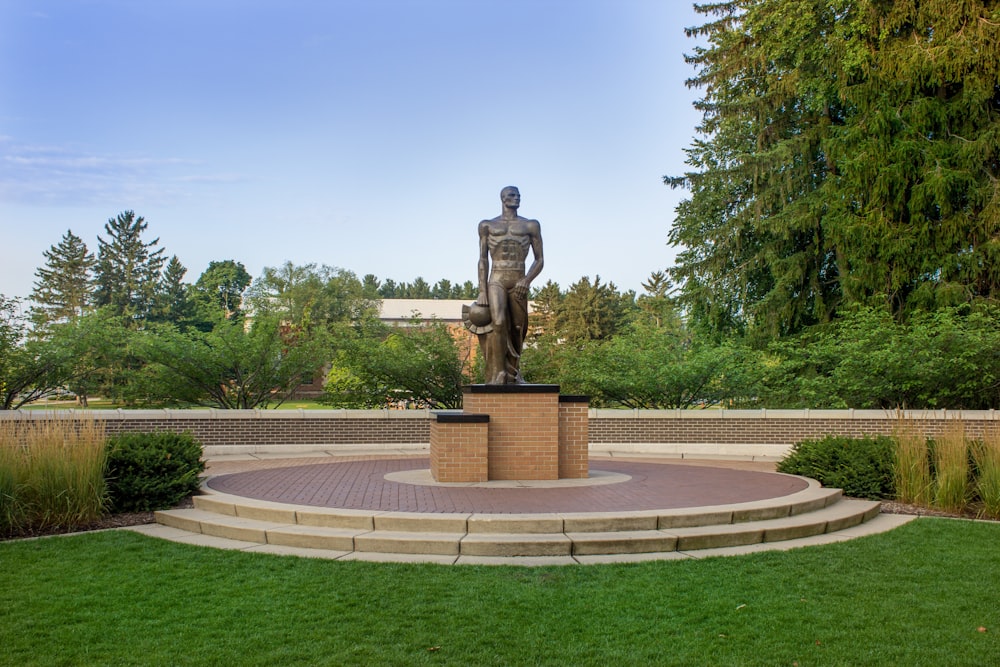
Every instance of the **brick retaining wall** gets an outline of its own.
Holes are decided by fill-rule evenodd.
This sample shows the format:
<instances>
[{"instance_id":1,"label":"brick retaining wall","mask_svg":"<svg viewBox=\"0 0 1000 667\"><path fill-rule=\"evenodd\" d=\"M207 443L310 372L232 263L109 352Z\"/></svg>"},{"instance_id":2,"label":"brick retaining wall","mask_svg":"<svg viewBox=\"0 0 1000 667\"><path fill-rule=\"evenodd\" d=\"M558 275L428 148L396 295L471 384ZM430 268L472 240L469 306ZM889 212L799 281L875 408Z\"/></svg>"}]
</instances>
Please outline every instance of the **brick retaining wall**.
<instances>
[{"instance_id":1,"label":"brick retaining wall","mask_svg":"<svg viewBox=\"0 0 1000 667\"><path fill-rule=\"evenodd\" d=\"M429 411L349 410L277 411L271 410L85 410L49 412L32 410L7 413L0 412L0 418L43 419L54 417L93 417L103 422L108 434L164 430L189 431L205 446L258 449L264 447L329 446L334 449L355 446L369 447L383 445L424 445L429 442Z\"/></svg>"},{"instance_id":2,"label":"brick retaining wall","mask_svg":"<svg viewBox=\"0 0 1000 667\"><path fill-rule=\"evenodd\" d=\"M868 410L679 410L664 411L591 410L591 443L630 443L645 442L676 443L773 444L791 445L801 440L831 434L859 437L875 435L890 435L902 419L911 422L928 435L939 435L949 425L960 419L964 423L968 437L981 437L985 429L1000 425L1000 411L908 411L900 413L890 411Z\"/></svg>"},{"instance_id":3,"label":"brick retaining wall","mask_svg":"<svg viewBox=\"0 0 1000 667\"><path fill-rule=\"evenodd\" d=\"M236 410L120 410L56 411L22 410L0 413L0 420L33 420L79 416L93 417L104 422L108 433L165 430L188 431L214 451L242 451L323 449L426 447L430 440L431 411L359 410L302 410L298 411ZM772 458L782 455L795 441L830 434L860 436L891 433L900 416L891 411L857 410L685 410L642 411L589 410L589 442L592 450L655 452L672 455L763 456ZM968 437L980 437L986 429L1000 427L1000 411L910 411L901 414L929 435L938 434L957 418L963 420Z\"/></svg>"}]
</instances>

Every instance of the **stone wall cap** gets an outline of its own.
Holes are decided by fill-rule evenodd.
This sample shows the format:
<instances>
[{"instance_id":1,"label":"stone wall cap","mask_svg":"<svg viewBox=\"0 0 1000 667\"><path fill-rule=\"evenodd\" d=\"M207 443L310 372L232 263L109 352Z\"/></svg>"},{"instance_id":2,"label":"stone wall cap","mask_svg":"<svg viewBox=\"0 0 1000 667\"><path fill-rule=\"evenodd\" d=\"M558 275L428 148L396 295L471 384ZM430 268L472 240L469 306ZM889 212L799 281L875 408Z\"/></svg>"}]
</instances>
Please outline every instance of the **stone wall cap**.
<instances>
[{"instance_id":1,"label":"stone wall cap","mask_svg":"<svg viewBox=\"0 0 1000 667\"><path fill-rule=\"evenodd\" d=\"M432 410L425 408L420 409L386 410L385 416L390 419L429 419L432 415Z\"/></svg>"},{"instance_id":2,"label":"stone wall cap","mask_svg":"<svg viewBox=\"0 0 1000 667\"><path fill-rule=\"evenodd\" d=\"M457 412L450 412L440 411L431 413L438 423L487 423L491 420L488 414L465 413Z\"/></svg>"},{"instance_id":3,"label":"stone wall cap","mask_svg":"<svg viewBox=\"0 0 1000 667\"><path fill-rule=\"evenodd\" d=\"M593 408L590 410L592 418L628 419L633 419L638 416L636 410L597 408Z\"/></svg>"},{"instance_id":4,"label":"stone wall cap","mask_svg":"<svg viewBox=\"0 0 1000 667\"><path fill-rule=\"evenodd\" d=\"M559 403L585 403L589 404L590 397L585 395L559 395Z\"/></svg>"},{"instance_id":5,"label":"stone wall cap","mask_svg":"<svg viewBox=\"0 0 1000 667\"><path fill-rule=\"evenodd\" d=\"M688 409L686 410L678 410L676 413L677 417L684 419L721 419L725 418L727 412L734 412L734 411L711 409L696 409L692 410ZM736 411L736 412L746 413L742 416L759 416L759 411ZM669 416L665 414L663 417Z\"/></svg>"},{"instance_id":6,"label":"stone wall cap","mask_svg":"<svg viewBox=\"0 0 1000 667\"><path fill-rule=\"evenodd\" d=\"M506 384L502 385L476 384L463 386L463 393L487 393L525 394L548 393L559 393L559 385L551 384Z\"/></svg>"}]
</instances>

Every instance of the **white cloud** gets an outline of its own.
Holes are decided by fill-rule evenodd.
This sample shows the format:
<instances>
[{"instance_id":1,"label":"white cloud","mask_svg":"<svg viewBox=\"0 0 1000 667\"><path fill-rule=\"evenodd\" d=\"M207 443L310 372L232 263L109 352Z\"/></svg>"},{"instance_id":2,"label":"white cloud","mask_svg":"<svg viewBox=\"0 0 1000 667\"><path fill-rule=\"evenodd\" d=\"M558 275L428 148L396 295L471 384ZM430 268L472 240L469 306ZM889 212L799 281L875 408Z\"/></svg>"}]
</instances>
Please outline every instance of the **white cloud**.
<instances>
[{"instance_id":1,"label":"white cloud","mask_svg":"<svg viewBox=\"0 0 1000 667\"><path fill-rule=\"evenodd\" d=\"M144 203L175 202L190 195L185 186L207 186L237 182L242 178L237 174L200 174L198 161L180 158L120 155L106 155L71 147L24 145L9 137L0 137L0 202L35 205L77 205L102 204L126 205L139 199Z\"/></svg>"}]
</instances>

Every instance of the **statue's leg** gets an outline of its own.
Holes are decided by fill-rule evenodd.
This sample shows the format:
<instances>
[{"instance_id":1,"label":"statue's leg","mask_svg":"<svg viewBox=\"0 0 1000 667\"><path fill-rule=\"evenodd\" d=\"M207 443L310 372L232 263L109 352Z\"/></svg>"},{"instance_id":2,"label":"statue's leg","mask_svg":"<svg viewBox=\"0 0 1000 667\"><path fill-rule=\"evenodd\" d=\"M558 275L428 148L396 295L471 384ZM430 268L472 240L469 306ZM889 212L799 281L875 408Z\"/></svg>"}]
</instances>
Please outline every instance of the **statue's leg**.
<instances>
[{"instance_id":1,"label":"statue's leg","mask_svg":"<svg viewBox=\"0 0 1000 667\"><path fill-rule=\"evenodd\" d=\"M492 331L486 335L486 344L484 348L485 358L485 375L487 384L506 384L508 380L507 375L507 350L509 343L509 321L507 311L508 294L502 285L491 283L488 287L488 297L492 322Z\"/></svg>"},{"instance_id":2,"label":"statue's leg","mask_svg":"<svg viewBox=\"0 0 1000 667\"><path fill-rule=\"evenodd\" d=\"M520 358L527 332L527 299L519 299L509 294L508 310L510 315L509 334L506 369L510 382L524 383L520 370Z\"/></svg>"}]
</instances>

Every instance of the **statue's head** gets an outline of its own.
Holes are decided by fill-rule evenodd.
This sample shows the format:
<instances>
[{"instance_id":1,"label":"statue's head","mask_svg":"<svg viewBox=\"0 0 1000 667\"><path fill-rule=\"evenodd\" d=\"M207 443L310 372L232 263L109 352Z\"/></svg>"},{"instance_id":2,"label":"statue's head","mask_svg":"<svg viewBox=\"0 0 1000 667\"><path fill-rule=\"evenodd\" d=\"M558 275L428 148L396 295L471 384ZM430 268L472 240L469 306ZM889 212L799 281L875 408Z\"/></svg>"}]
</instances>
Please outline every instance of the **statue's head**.
<instances>
[{"instance_id":1,"label":"statue's head","mask_svg":"<svg viewBox=\"0 0 1000 667\"><path fill-rule=\"evenodd\" d=\"M501 200L504 205L512 205L516 208L519 204L520 200L520 194L518 188L514 186L506 186L501 190L500 197Z\"/></svg>"}]
</instances>

